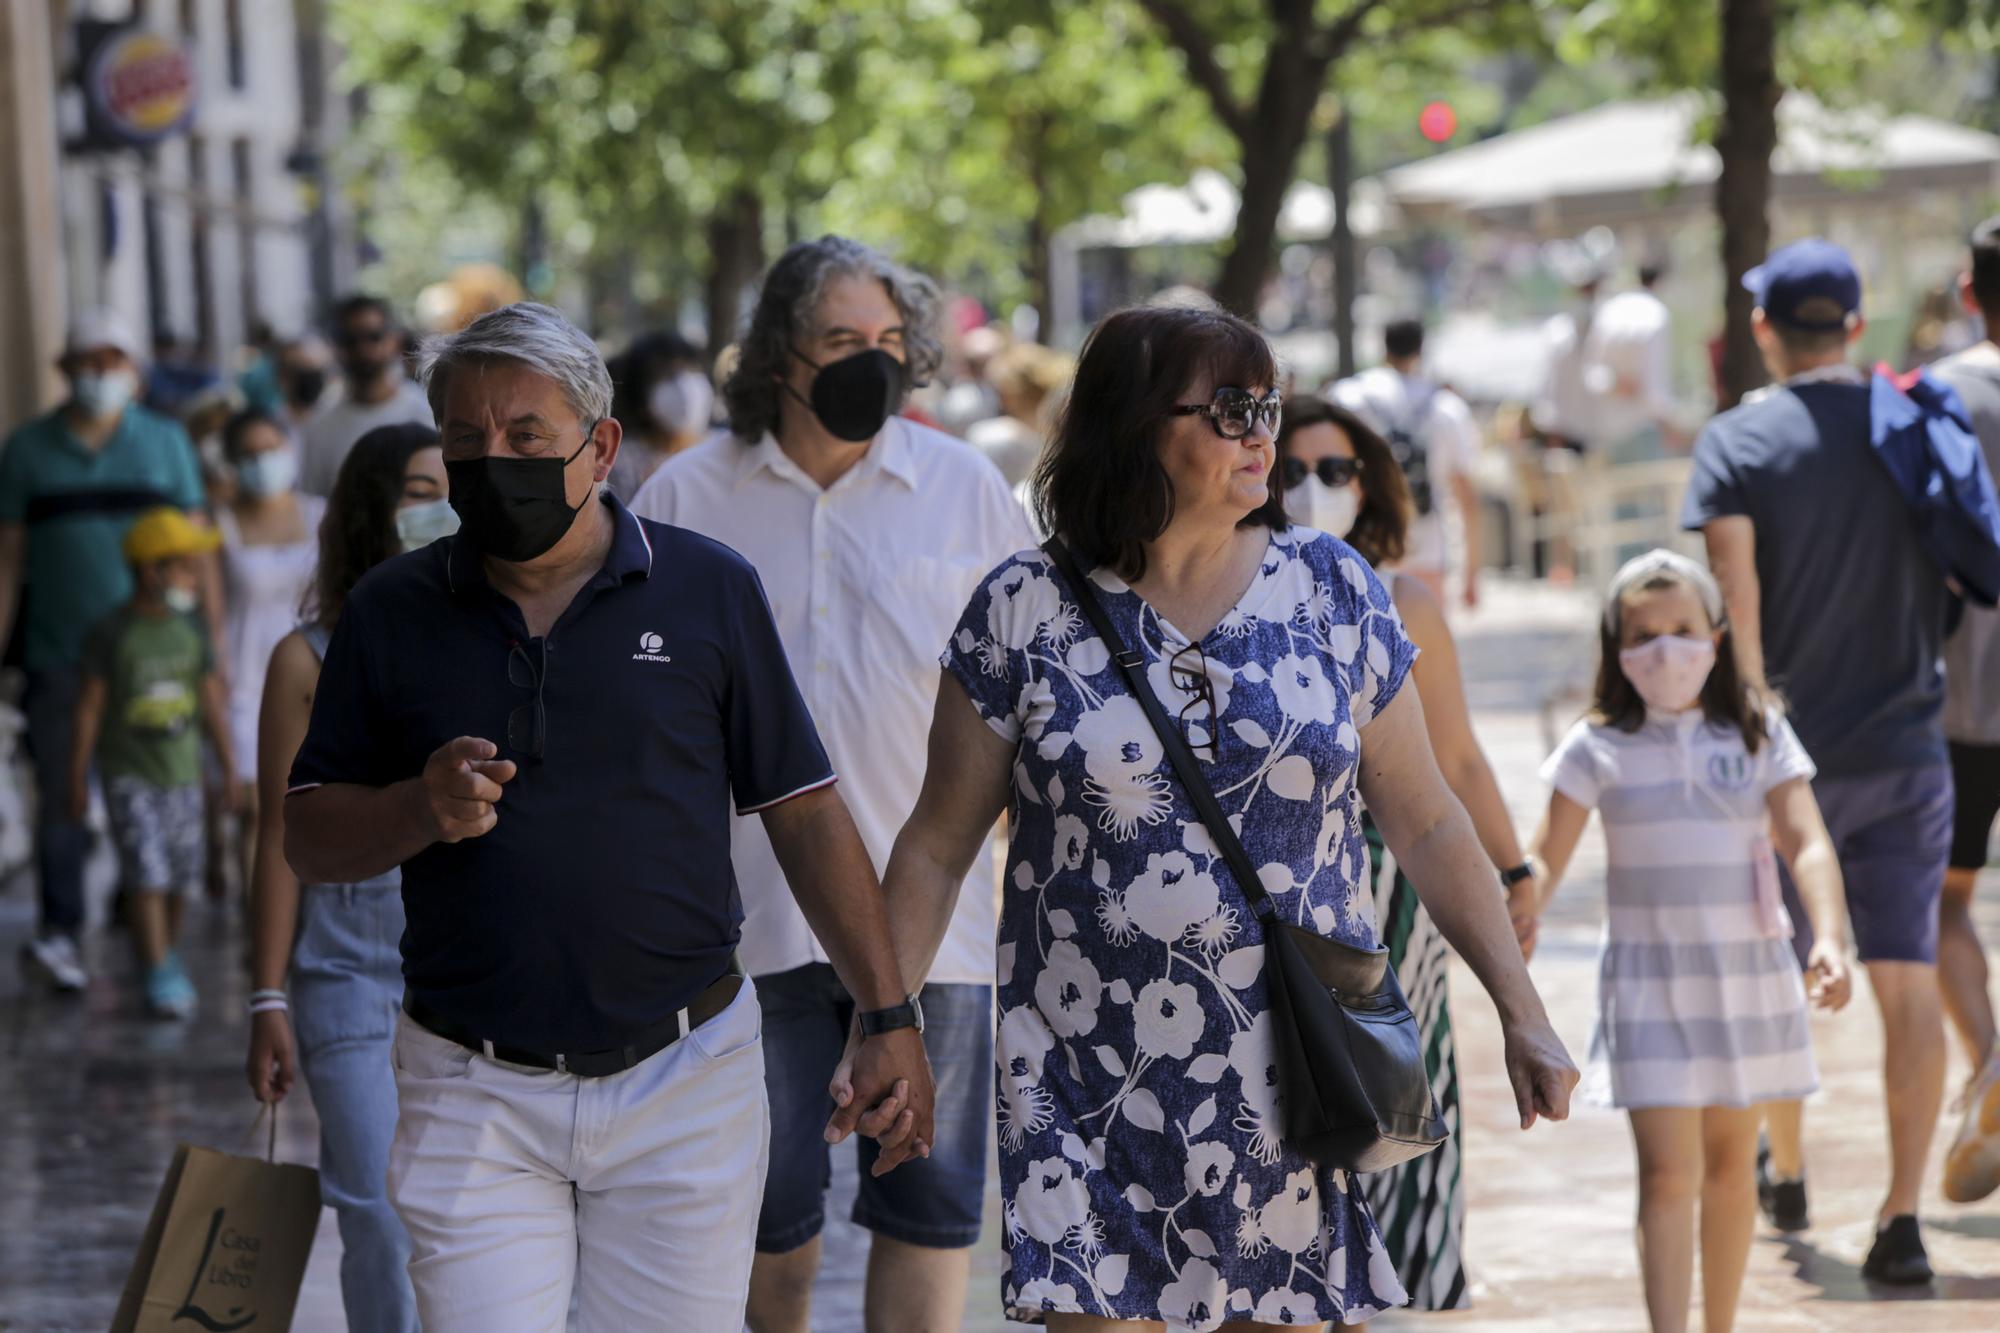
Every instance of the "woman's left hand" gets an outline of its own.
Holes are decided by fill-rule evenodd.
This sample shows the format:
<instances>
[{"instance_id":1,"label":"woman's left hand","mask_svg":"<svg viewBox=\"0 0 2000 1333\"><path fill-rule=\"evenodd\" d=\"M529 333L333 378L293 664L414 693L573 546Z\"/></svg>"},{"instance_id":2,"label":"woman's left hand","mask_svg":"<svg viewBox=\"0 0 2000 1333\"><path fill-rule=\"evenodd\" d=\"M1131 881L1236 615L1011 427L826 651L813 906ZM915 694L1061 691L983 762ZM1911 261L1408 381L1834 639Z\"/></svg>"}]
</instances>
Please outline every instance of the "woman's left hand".
<instances>
[{"instance_id":1,"label":"woman's left hand","mask_svg":"<svg viewBox=\"0 0 2000 1333\"><path fill-rule=\"evenodd\" d=\"M1545 1017L1529 1023L1505 1026L1505 1060L1524 1131L1530 1129L1538 1117L1557 1122L1568 1118L1571 1093L1581 1078L1563 1043Z\"/></svg>"}]
</instances>

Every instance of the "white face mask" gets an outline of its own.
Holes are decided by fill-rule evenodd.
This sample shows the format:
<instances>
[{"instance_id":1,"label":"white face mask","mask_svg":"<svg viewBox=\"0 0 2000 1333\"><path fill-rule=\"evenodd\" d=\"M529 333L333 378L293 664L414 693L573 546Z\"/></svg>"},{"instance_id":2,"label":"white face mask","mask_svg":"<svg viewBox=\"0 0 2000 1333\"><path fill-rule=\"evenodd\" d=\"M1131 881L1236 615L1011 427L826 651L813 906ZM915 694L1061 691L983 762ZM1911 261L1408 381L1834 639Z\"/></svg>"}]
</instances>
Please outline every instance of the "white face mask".
<instances>
[{"instance_id":1,"label":"white face mask","mask_svg":"<svg viewBox=\"0 0 2000 1333\"><path fill-rule=\"evenodd\" d=\"M697 370L687 370L654 384L648 396L648 412L661 428L673 434L691 434L707 429L713 402L713 388L707 377Z\"/></svg>"},{"instance_id":2,"label":"white face mask","mask_svg":"<svg viewBox=\"0 0 2000 1333\"><path fill-rule=\"evenodd\" d=\"M1286 511L1294 520L1335 537L1345 538L1357 518L1360 506L1358 487L1352 483L1339 487L1329 487L1316 476L1308 475L1307 479L1286 494Z\"/></svg>"},{"instance_id":3,"label":"white face mask","mask_svg":"<svg viewBox=\"0 0 2000 1333\"><path fill-rule=\"evenodd\" d=\"M119 413L134 400L138 391L138 377L132 370L119 370L103 374L80 373L73 380L73 400L88 415L101 418Z\"/></svg>"},{"instance_id":4,"label":"white face mask","mask_svg":"<svg viewBox=\"0 0 2000 1333\"><path fill-rule=\"evenodd\" d=\"M396 513L396 525L399 539L405 552L420 549L443 537L456 533L460 526L459 516L445 498L401 508Z\"/></svg>"},{"instance_id":5,"label":"white face mask","mask_svg":"<svg viewBox=\"0 0 2000 1333\"><path fill-rule=\"evenodd\" d=\"M163 602L172 613L183 615L194 614L199 608L199 594L193 589L175 586L166 589L163 594Z\"/></svg>"},{"instance_id":6,"label":"white face mask","mask_svg":"<svg viewBox=\"0 0 2000 1333\"><path fill-rule=\"evenodd\" d=\"M296 484L299 472L299 461L293 449L283 448L244 458L236 467L238 482L244 492L252 498L265 498L291 490Z\"/></svg>"},{"instance_id":7,"label":"white face mask","mask_svg":"<svg viewBox=\"0 0 2000 1333\"><path fill-rule=\"evenodd\" d=\"M1618 658L1624 673L1649 707L1661 713L1681 713L1695 706L1716 661L1717 647L1708 637L1661 636L1639 646L1621 651Z\"/></svg>"}]
</instances>

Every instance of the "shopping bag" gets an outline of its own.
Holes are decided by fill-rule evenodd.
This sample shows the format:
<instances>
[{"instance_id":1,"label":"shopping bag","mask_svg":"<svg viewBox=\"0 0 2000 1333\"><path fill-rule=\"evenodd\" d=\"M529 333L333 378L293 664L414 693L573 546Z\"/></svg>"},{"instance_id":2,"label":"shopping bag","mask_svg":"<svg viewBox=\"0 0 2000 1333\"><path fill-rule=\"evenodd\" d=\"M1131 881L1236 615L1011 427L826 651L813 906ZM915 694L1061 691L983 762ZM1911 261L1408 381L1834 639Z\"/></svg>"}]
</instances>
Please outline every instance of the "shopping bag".
<instances>
[{"instance_id":1,"label":"shopping bag","mask_svg":"<svg viewBox=\"0 0 2000 1333\"><path fill-rule=\"evenodd\" d=\"M125 1285L110 1333L189 1333L190 1328L216 1333L284 1333L290 1326L320 1215L318 1173L310 1167L275 1163L276 1113L269 1111L269 1141L265 1158L238 1156L183 1143L175 1151Z\"/></svg>"}]
</instances>

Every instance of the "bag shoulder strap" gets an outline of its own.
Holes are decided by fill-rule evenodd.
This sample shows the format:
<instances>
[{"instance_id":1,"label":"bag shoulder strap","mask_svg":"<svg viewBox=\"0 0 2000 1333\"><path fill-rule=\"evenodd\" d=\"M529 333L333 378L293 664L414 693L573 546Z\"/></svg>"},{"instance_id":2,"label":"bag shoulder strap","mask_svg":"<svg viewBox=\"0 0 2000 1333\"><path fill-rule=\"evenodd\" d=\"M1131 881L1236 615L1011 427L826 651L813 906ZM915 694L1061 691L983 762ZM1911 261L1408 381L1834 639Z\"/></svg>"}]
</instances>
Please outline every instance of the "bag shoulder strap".
<instances>
[{"instance_id":1,"label":"bag shoulder strap","mask_svg":"<svg viewBox=\"0 0 2000 1333\"><path fill-rule=\"evenodd\" d=\"M1238 882L1240 890L1261 922L1274 920L1278 908L1264 888L1238 836L1221 809L1212 788L1193 755L1147 681L1143 651L1130 649L1111 621L1088 576L1083 573L1061 539L1052 537L1042 546L1070 586L1083 613L1107 647L1128 688L1144 710L1184 789Z\"/></svg>"}]
</instances>

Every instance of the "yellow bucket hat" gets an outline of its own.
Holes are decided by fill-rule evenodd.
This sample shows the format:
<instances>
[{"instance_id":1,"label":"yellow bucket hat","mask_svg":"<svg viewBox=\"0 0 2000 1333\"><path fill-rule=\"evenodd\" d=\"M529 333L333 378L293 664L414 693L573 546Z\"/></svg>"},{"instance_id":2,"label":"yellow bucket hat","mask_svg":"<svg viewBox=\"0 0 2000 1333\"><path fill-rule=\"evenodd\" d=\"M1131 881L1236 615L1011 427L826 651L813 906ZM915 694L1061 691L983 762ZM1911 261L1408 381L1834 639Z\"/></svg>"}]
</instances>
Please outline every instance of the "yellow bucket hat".
<instances>
[{"instance_id":1,"label":"yellow bucket hat","mask_svg":"<svg viewBox=\"0 0 2000 1333\"><path fill-rule=\"evenodd\" d=\"M124 556L133 564L145 564L179 557L206 554L220 547L220 535L212 528L197 525L181 510L165 506L146 511L128 530L123 545Z\"/></svg>"}]
</instances>

